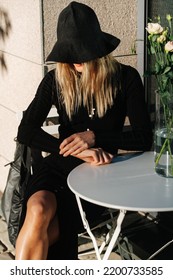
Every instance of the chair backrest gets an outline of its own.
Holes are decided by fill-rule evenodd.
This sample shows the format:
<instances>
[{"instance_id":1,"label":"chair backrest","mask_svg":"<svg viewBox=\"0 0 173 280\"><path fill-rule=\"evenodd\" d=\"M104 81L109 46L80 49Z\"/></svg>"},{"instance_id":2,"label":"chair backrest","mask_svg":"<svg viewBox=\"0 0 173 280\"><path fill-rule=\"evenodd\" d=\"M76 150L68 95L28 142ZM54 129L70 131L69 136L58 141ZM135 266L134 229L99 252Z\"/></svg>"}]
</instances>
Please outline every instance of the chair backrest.
<instances>
[{"instance_id":1,"label":"chair backrest","mask_svg":"<svg viewBox=\"0 0 173 280\"><path fill-rule=\"evenodd\" d=\"M58 119L58 115L56 107L52 107L50 110L48 115L42 127L43 130L52 135L56 137L59 137L59 133L58 132L59 128Z\"/></svg>"}]
</instances>

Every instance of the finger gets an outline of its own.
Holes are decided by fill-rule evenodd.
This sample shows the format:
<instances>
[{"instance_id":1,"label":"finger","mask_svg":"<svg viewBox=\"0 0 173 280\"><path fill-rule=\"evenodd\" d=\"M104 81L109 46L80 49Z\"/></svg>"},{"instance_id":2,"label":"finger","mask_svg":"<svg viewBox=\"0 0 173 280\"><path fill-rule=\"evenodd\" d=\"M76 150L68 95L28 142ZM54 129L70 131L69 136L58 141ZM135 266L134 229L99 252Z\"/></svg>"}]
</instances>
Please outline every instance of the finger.
<instances>
[{"instance_id":1,"label":"finger","mask_svg":"<svg viewBox=\"0 0 173 280\"><path fill-rule=\"evenodd\" d=\"M97 149L93 151L93 156L92 154L93 158L93 163L91 164L98 165L102 164L103 160L102 149L98 148L100 149Z\"/></svg>"},{"instance_id":2,"label":"finger","mask_svg":"<svg viewBox=\"0 0 173 280\"><path fill-rule=\"evenodd\" d=\"M64 156L71 155L74 153L74 155L83 151L88 148L88 143L84 141L81 137L77 135L75 138L72 138L73 140L60 150L60 154L63 154ZM69 140L71 139L66 139Z\"/></svg>"},{"instance_id":3,"label":"finger","mask_svg":"<svg viewBox=\"0 0 173 280\"><path fill-rule=\"evenodd\" d=\"M104 153L103 155L104 159L104 163L107 164L111 162L113 157L114 156L108 153Z\"/></svg>"},{"instance_id":4,"label":"finger","mask_svg":"<svg viewBox=\"0 0 173 280\"><path fill-rule=\"evenodd\" d=\"M102 149L100 150L99 151L99 159L98 164L100 165L104 164L105 160L104 153Z\"/></svg>"},{"instance_id":5,"label":"finger","mask_svg":"<svg viewBox=\"0 0 173 280\"><path fill-rule=\"evenodd\" d=\"M99 147L98 152L99 160L97 162L93 162L94 165L101 165L110 163L112 161L113 155L110 154L106 152L100 148Z\"/></svg>"},{"instance_id":6,"label":"finger","mask_svg":"<svg viewBox=\"0 0 173 280\"><path fill-rule=\"evenodd\" d=\"M58 153L63 154L73 148L76 144L76 140L74 138L71 142L70 140L72 139L65 139L63 144L60 148L60 152Z\"/></svg>"},{"instance_id":7,"label":"finger","mask_svg":"<svg viewBox=\"0 0 173 280\"><path fill-rule=\"evenodd\" d=\"M76 143L76 145L74 140L73 142L68 145L63 149L60 152L60 154L63 154L63 156L74 155L76 155L82 152L88 148L88 147L87 143L83 143L83 141L79 142L81 143Z\"/></svg>"},{"instance_id":8,"label":"finger","mask_svg":"<svg viewBox=\"0 0 173 280\"><path fill-rule=\"evenodd\" d=\"M60 145L59 148L62 149L71 142L72 142L75 138L74 134L64 139Z\"/></svg>"},{"instance_id":9,"label":"finger","mask_svg":"<svg viewBox=\"0 0 173 280\"><path fill-rule=\"evenodd\" d=\"M75 145L77 146L73 147L73 149L71 149L71 153L69 154L73 155L76 155L82 152L87 149L88 149L88 147L87 143L85 143L83 144L82 142L82 146Z\"/></svg>"}]
</instances>

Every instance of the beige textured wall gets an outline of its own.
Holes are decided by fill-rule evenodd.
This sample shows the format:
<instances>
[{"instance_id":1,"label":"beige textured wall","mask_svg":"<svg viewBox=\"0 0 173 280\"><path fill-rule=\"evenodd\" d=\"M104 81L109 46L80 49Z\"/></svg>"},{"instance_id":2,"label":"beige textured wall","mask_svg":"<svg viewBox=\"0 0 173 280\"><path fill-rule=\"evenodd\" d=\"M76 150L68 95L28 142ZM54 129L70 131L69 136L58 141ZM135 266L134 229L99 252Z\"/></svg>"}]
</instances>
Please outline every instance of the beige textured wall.
<instances>
[{"instance_id":1,"label":"beige textured wall","mask_svg":"<svg viewBox=\"0 0 173 280\"><path fill-rule=\"evenodd\" d=\"M15 144L13 140L16 135L17 129L16 111L24 110L33 97L40 81L44 74L45 69L44 60L50 51L56 40L56 31L57 19L60 12L65 6L71 2L67 0L0 0L0 25L5 29L5 20L9 20L11 27L8 34L4 38L0 37L0 137L0 192L4 189L8 171L8 167L5 168L4 165L13 160ZM137 0L89 0L83 1L79 1L90 5L96 12L100 21L102 30L113 34L121 39L121 44L114 53L116 55L127 55L131 54L131 49L136 38L137 30ZM132 65L136 67L136 56L126 56L118 59L123 62Z\"/></svg>"},{"instance_id":2,"label":"beige textured wall","mask_svg":"<svg viewBox=\"0 0 173 280\"><path fill-rule=\"evenodd\" d=\"M13 140L17 132L17 124L16 113L20 110L24 110L32 98L40 80L43 76L43 71L42 66L43 62L42 39L42 32L41 21L42 11L40 8L40 0L0 0L0 25L6 30L6 22L10 22L11 26L8 37L4 32L4 38L0 36L0 44L1 58L4 57L4 64L0 60L0 140L0 190L4 189L8 171L8 167L3 166L13 159L15 144Z\"/></svg>"}]
</instances>

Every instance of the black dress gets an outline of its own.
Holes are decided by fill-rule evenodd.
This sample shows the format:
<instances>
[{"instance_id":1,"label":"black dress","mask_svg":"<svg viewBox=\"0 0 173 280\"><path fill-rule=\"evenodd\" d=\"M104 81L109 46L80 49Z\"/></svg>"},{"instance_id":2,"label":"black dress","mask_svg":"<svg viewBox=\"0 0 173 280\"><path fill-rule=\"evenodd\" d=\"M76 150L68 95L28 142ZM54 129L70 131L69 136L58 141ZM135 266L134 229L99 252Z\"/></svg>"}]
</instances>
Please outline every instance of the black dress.
<instances>
[{"instance_id":1,"label":"black dress","mask_svg":"<svg viewBox=\"0 0 173 280\"><path fill-rule=\"evenodd\" d=\"M35 97L25 112L24 116L19 127L17 137L18 141L38 150L49 152L51 154L38 163L37 170L32 177L28 185L25 202L34 193L39 190L48 190L56 194L58 207L58 216L60 224L61 238L58 246L64 249L58 251L64 252L64 255L56 256L56 258L63 259L72 259L77 257L77 233L81 226L81 222L76 201L74 196L67 186L67 176L72 169L84 161L71 156L65 157L59 154L59 146L63 139L77 132L85 131L88 129L93 130L96 138L95 147L100 147L113 154L116 154L118 149L144 151L150 150L152 143L152 134L150 121L145 102L143 83L138 73L134 68L125 65L121 65L121 90L118 90L113 106L107 110L106 114L100 119L96 113L91 117L86 108L85 109L82 105L70 120L67 115L64 106L61 102L55 82L55 70L52 70L46 74L39 86ZM59 129L60 138L58 139L46 133L41 128L45 120L52 105L56 105L58 113L60 126ZM90 203L84 202L89 219L94 219L103 209ZM127 115L131 126L130 130L123 131L124 122ZM72 245L72 249L69 249L70 244Z\"/></svg>"}]
</instances>

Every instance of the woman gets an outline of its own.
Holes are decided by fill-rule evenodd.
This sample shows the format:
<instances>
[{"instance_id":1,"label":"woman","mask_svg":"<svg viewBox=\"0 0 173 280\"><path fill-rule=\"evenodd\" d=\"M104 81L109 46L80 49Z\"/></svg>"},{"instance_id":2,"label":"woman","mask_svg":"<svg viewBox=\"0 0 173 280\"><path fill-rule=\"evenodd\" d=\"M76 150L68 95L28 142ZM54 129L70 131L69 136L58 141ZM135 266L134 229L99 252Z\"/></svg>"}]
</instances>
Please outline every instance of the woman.
<instances>
[{"instance_id":1,"label":"woman","mask_svg":"<svg viewBox=\"0 0 173 280\"><path fill-rule=\"evenodd\" d=\"M109 54L119 45L120 39L101 31L97 17L91 8L81 3L71 2L60 14L58 21L57 34L58 40L47 59L48 62L53 61L57 63L56 69L47 73L39 86L35 97L26 111L18 130L18 141L38 150L49 152L51 154L38 163L37 170L29 182L25 200L26 209L23 213L24 221L16 243L16 259L46 259L48 255L48 250L51 245L56 243L60 259L77 258L77 233L81 223L75 198L68 188L66 181L69 172L75 167L83 162L87 162L94 165L109 164L119 149L145 151L150 150L152 142L152 135L149 118L146 108L143 87L139 74L134 68L120 64ZM53 103L58 109L60 126L59 131L61 138L57 139L43 131L41 127ZM85 203L86 211L89 216L97 215L104 209L89 203ZM131 131L122 131L126 115L130 118Z\"/></svg>"}]
</instances>

